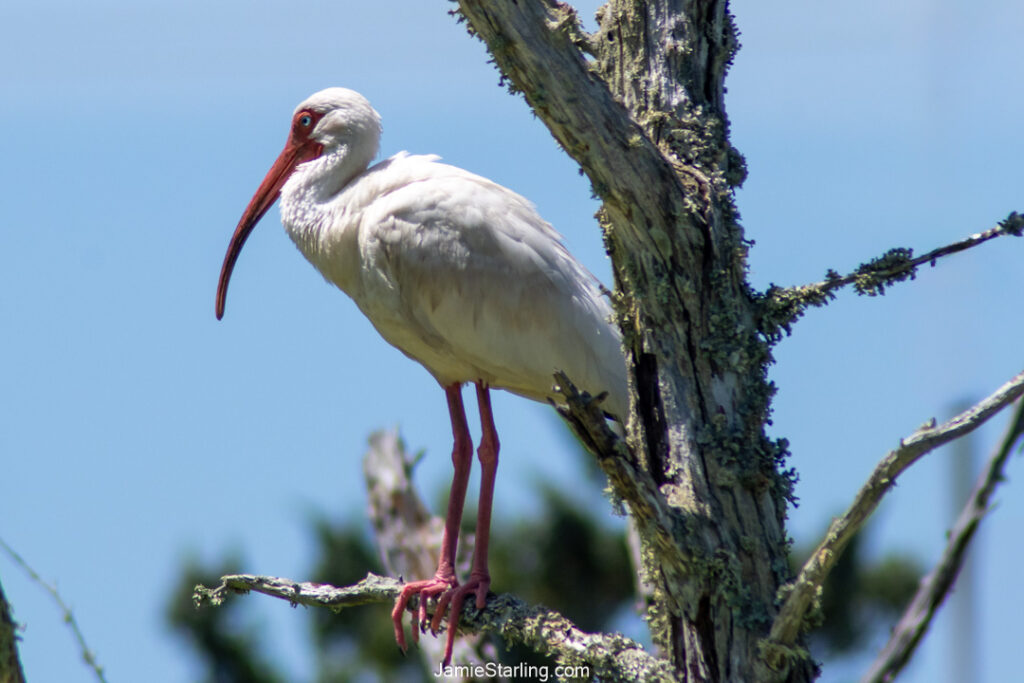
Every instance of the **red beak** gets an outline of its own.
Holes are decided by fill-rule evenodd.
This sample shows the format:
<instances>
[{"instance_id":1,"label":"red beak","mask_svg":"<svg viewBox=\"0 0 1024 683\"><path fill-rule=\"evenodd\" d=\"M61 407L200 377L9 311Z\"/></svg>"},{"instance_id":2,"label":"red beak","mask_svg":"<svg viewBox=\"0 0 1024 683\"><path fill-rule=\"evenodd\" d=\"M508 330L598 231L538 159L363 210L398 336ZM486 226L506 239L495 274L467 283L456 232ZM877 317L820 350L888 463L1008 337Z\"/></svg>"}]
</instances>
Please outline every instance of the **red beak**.
<instances>
[{"instance_id":1,"label":"red beak","mask_svg":"<svg viewBox=\"0 0 1024 683\"><path fill-rule=\"evenodd\" d=\"M256 225L278 198L282 187L298 165L317 157L322 153L322 145L308 139L298 142L291 136L285 147L269 171L241 217L233 235L223 262L218 285L216 301L216 316L219 321L224 314L228 284L236 261L246 240Z\"/></svg>"}]
</instances>

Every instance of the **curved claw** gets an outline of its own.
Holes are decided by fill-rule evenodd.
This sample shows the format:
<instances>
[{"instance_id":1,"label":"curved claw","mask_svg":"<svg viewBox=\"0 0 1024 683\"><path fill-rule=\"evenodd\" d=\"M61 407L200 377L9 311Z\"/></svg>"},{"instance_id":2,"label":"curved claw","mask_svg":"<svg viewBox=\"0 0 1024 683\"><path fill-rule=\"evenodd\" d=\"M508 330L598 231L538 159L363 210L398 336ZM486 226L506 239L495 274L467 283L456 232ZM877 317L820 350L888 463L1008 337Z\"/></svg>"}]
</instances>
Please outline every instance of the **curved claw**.
<instances>
[{"instance_id":1,"label":"curved claw","mask_svg":"<svg viewBox=\"0 0 1024 683\"><path fill-rule=\"evenodd\" d=\"M419 597L419 604L413 620L411 634L414 643L418 643L419 632L427 621L426 607L427 601L439 595L445 595L457 589L458 585L456 577L435 577L431 579L409 583L404 585L392 611L392 620L394 628L396 641L402 652L406 652L407 647L402 619L411 598L415 595Z\"/></svg>"},{"instance_id":2,"label":"curved claw","mask_svg":"<svg viewBox=\"0 0 1024 683\"><path fill-rule=\"evenodd\" d=\"M457 630L465 600L470 594L476 594L476 609L484 609L490 582L490 575L472 575L466 583L445 592L439 599L430 627L432 632L436 634L439 629L446 608L450 605L450 612L448 621L443 662L443 666L448 666L451 660L455 635Z\"/></svg>"}]
</instances>

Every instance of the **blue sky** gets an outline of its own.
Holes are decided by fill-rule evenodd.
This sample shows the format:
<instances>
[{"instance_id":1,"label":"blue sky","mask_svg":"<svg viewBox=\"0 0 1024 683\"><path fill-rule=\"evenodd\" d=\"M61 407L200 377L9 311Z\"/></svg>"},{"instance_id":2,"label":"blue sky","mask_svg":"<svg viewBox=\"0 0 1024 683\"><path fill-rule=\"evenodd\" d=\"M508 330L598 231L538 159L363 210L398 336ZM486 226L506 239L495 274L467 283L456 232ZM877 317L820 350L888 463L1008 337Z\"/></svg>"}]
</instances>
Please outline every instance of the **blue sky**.
<instances>
[{"instance_id":1,"label":"blue sky","mask_svg":"<svg viewBox=\"0 0 1024 683\"><path fill-rule=\"evenodd\" d=\"M381 341L348 300L323 282L289 243L273 210L256 230L236 268L227 315L219 324L212 315L216 278L233 226L284 141L293 105L325 86L342 85L362 91L384 116L383 154L430 151L532 198L583 263L609 281L588 185L521 100L502 90L482 46L449 16L447 2L166 3L111 1L95 3L45 2L0 5L0 184L4 219L0 232L0 459L0 535L62 590L112 681L184 681L195 676L162 623L163 601L184 555L212 558L242 548L251 571L302 579L311 544L301 530L311 508L358 520L365 516L358 461L370 430L398 424L411 448L428 450L417 476L428 493L447 485L450 435L442 392L427 373ZM806 0L771 6L744 0L734 3L744 47L727 82L734 143L747 157L750 175L737 200L753 249L750 276L757 287L817 281L830 266L844 272L896 245L926 250L988 227L1021 205L1022 7L1014 2L846 2L828 8ZM827 309L812 311L777 349L774 435L789 437L801 480L790 530L799 542L815 538L889 448L929 417L948 417L954 402L981 398L1022 368L1024 323L1019 301L1024 243L1004 239L943 262L877 300L844 295ZM1024 593L1019 587L1024 502L1018 457L980 541L980 680L1005 680L1015 666ZM544 477L571 485L577 470L549 408L502 394L494 402L503 448L496 515L526 515L533 482ZM872 548L907 550L929 563L940 552L950 513L949 456L940 452L909 473L877 515ZM21 650L30 681L89 680L55 608L7 559L0 559L0 577L25 631ZM266 599L260 609L280 652L304 675L304 635L295 612ZM956 628L942 619L905 680L941 681ZM863 662L827 671L823 681L847 681ZM1004 421L1000 420L976 440L979 451L989 451ZM598 3L578 4L588 18Z\"/></svg>"}]
</instances>

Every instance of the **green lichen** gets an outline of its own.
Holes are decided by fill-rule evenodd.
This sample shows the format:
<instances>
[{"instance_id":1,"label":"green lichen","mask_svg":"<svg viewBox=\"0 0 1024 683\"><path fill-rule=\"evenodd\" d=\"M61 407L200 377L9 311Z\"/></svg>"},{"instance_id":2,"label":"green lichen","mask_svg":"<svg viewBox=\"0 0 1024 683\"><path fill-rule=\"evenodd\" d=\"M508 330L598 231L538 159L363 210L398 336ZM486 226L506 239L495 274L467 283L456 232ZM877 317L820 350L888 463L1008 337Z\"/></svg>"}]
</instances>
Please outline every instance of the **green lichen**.
<instances>
[{"instance_id":1,"label":"green lichen","mask_svg":"<svg viewBox=\"0 0 1024 683\"><path fill-rule=\"evenodd\" d=\"M913 250L906 248L893 248L881 256L858 267L854 273L853 287L858 294L870 296L883 295L886 287L901 281L914 278L916 269L911 263L913 256Z\"/></svg>"},{"instance_id":2,"label":"green lichen","mask_svg":"<svg viewBox=\"0 0 1024 683\"><path fill-rule=\"evenodd\" d=\"M886 288L899 282L915 278L916 266L913 260L913 250L908 248L893 248L881 256L861 265L848 276L840 276L835 270L829 269L823 281L809 285L786 288L780 288L773 284L762 294L755 295L755 301L758 311L758 325L761 332L769 342L773 344L792 333L792 325L810 308L823 306L835 299L837 291L847 284L852 284L857 294L868 296L884 295Z\"/></svg>"},{"instance_id":3,"label":"green lichen","mask_svg":"<svg viewBox=\"0 0 1024 683\"><path fill-rule=\"evenodd\" d=\"M784 680L789 671L795 666L811 659L810 652L806 648L785 646L775 642L764 639L758 643L758 655L778 677L766 680Z\"/></svg>"},{"instance_id":4,"label":"green lichen","mask_svg":"<svg viewBox=\"0 0 1024 683\"><path fill-rule=\"evenodd\" d=\"M1009 214L1007 218L997 224L1003 233L1019 237L1024 235L1024 215L1014 211Z\"/></svg>"}]
</instances>

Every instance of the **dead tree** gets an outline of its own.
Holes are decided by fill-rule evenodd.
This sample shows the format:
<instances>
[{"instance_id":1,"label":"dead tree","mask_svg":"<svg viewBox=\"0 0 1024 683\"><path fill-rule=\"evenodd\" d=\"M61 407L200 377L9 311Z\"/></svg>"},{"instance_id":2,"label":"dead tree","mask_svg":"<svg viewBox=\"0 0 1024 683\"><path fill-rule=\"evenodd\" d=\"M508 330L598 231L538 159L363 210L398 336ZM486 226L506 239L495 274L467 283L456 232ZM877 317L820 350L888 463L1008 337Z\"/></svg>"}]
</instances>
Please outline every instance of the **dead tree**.
<instances>
[{"instance_id":1,"label":"dead tree","mask_svg":"<svg viewBox=\"0 0 1024 683\"><path fill-rule=\"evenodd\" d=\"M747 242L735 215L734 190L746 176L742 155L730 145L723 83L739 42L726 0L611 0L599 11L597 32L584 33L572 7L552 0L458 0L454 14L486 45L507 86L522 97L587 176L602 205L598 216L615 275L614 301L630 372L631 413L624 439L609 429L596 398L578 394L564 376L556 378L567 403L560 411L599 462L638 531L649 624L657 653L649 653L620 636L581 633L560 615L525 605L510 596L494 597L481 614L468 606L463 621L466 630L488 630L554 654L564 663L587 663L596 678L624 680L731 681L812 680L817 670L803 645L803 635L826 576L848 541L907 467L931 450L969 432L1024 393L1024 373L1013 378L986 399L943 425L925 424L889 453L795 578L789 574L785 513L792 496L793 473L785 469L786 442L768 439L765 428L773 387L767 379L772 347L810 306L824 305L844 286L870 296L914 275L915 268L1002 235L1021 235L1024 219L1016 212L987 231L916 257L909 249L893 249L845 276L830 270L820 283L755 292L746 279ZM398 583L373 577L358 586L340 589L249 577L225 577L225 584L211 594L217 600L228 590L260 590L298 602L334 606L392 599ZM992 479L978 483L981 509L998 477L1001 460ZM950 583L939 581L924 604L941 598ZM1021 430L1017 420L1005 443L1007 452ZM895 647L908 657L913 645Z\"/></svg>"}]
</instances>

